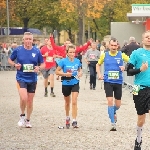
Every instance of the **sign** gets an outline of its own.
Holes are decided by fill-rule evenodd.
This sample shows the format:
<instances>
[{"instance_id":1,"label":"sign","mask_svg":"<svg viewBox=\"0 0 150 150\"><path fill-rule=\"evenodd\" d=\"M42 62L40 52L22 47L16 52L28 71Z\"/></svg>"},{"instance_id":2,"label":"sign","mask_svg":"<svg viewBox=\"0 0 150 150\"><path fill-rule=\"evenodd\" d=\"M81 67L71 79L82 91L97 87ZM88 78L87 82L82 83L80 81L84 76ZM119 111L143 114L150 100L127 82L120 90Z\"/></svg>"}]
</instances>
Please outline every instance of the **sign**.
<instances>
[{"instance_id":1,"label":"sign","mask_svg":"<svg viewBox=\"0 0 150 150\"><path fill-rule=\"evenodd\" d=\"M132 4L132 13L150 13L150 4Z\"/></svg>"}]
</instances>

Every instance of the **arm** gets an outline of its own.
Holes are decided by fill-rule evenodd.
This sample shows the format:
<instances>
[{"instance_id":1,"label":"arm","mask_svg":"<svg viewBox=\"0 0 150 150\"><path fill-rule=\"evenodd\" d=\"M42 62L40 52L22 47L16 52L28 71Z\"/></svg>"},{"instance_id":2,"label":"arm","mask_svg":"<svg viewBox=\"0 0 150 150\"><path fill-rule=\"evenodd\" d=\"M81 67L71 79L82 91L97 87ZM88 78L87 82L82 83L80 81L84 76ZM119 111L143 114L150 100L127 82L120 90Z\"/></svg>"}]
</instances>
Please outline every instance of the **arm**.
<instances>
[{"instance_id":1,"label":"arm","mask_svg":"<svg viewBox=\"0 0 150 150\"><path fill-rule=\"evenodd\" d=\"M79 53L88 49L88 46L92 43L89 41L88 40L87 44L81 47L76 47L76 53Z\"/></svg>"},{"instance_id":2,"label":"arm","mask_svg":"<svg viewBox=\"0 0 150 150\"><path fill-rule=\"evenodd\" d=\"M134 69L134 65L130 63L129 63L127 67L127 76L133 76L140 73L141 72L140 68L138 69Z\"/></svg>"},{"instance_id":3,"label":"arm","mask_svg":"<svg viewBox=\"0 0 150 150\"><path fill-rule=\"evenodd\" d=\"M57 49L58 51L62 51L63 47L61 46L57 46L54 41L54 38L52 37L50 37L51 44L53 48L53 49Z\"/></svg>"},{"instance_id":4,"label":"arm","mask_svg":"<svg viewBox=\"0 0 150 150\"><path fill-rule=\"evenodd\" d=\"M84 59L87 65L88 63L89 65L89 61L87 60L88 54L88 50L85 54Z\"/></svg>"},{"instance_id":5,"label":"arm","mask_svg":"<svg viewBox=\"0 0 150 150\"><path fill-rule=\"evenodd\" d=\"M128 56L124 53L122 53L122 57L123 61L128 62L129 60L129 56Z\"/></svg>"}]
</instances>

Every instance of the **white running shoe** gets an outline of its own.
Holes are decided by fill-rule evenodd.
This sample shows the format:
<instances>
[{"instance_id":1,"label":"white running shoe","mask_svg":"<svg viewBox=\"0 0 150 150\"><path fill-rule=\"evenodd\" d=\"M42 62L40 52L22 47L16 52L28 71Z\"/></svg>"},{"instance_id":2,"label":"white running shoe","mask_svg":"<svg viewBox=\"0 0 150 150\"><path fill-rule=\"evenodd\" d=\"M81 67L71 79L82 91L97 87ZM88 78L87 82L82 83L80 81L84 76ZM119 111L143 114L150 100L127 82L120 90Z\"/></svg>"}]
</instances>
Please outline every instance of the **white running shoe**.
<instances>
[{"instance_id":1,"label":"white running shoe","mask_svg":"<svg viewBox=\"0 0 150 150\"><path fill-rule=\"evenodd\" d=\"M24 127L25 125L25 116L20 116L20 121L19 119L18 126L20 127Z\"/></svg>"},{"instance_id":2,"label":"white running shoe","mask_svg":"<svg viewBox=\"0 0 150 150\"><path fill-rule=\"evenodd\" d=\"M32 128L32 124L31 126L30 121L26 121L25 123L25 127L28 128Z\"/></svg>"}]
</instances>

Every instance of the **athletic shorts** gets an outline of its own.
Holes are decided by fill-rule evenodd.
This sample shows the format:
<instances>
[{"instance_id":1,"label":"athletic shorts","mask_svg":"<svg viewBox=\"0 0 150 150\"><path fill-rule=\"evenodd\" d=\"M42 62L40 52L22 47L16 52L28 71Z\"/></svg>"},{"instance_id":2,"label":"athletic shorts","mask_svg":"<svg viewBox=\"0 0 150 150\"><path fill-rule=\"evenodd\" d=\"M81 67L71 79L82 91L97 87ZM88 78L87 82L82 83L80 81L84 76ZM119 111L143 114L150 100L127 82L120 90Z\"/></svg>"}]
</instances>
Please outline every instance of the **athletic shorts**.
<instances>
[{"instance_id":1,"label":"athletic shorts","mask_svg":"<svg viewBox=\"0 0 150 150\"><path fill-rule=\"evenodd\" d=\"M135 105L136 110L138 115L142 115L149 112L150 108L150 88L149 87L145 87L147 88L141 89L138 93L138 95L133 95L133 98Z\"/></svg>"},{"instance_id":2,"label":"athletic shorts","mask_svg":"<svg viewBox=\"0 0 150 150\"><path fill-rule=\"evenodd\" d=\"M69 96L71 93L72 92L78 92L79 94L79 83L78 83L74 85L62 85L62 92L65 97Z\"/></svg>"},{"instance_id":3,"label":"athletic shorts","mask_svg":"<svg viewBox=\"0 0 150 150\"><path fill-rule=\"evenodd\" d=\"M23 88L27 89L27 92L30 93L35 93L37 82L29 82L17 81L17 87L18 89Z\"/></svg>"},{"instance_id":4,"label":"athletic shorts","mask_svg":"<svg viewBox=\"0 0 150 150\"><path fill-rule=\"evenodd\" d=\"M49 78L47 77L51 74L55 74L56 67L53 67L49 69L45 69L40 72L43 74L44 79Z\"/></svg>"},{"instance_id":5,"label":"athletic shorts","mask_svg":"<svg viewBox=\"0 0 150 150\"><path fill-rule=\"evenodd\" d=\"M104 88L106 95L106 97L113 97L114 94L114 98L117 100L121 100L122 94L122 84L113 83L105 82L104 83Z\"/></svg>"}]
</instances>

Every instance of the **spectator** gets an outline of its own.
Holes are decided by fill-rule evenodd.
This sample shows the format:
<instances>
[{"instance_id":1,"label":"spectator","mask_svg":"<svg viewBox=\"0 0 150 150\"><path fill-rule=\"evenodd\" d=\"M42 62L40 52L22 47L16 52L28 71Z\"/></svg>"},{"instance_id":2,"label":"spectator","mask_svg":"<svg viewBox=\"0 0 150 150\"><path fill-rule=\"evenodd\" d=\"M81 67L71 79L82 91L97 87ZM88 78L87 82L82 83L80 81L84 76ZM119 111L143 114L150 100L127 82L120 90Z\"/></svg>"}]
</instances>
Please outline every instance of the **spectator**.
<instances>
[{"instance_id":1,"label":"spectator","mask_svg":"<svg viewBox=\"0 0 150 150\"><path fill-rule=\"evenodd\" d=\"M100 40L96 40L97 47L97 51L98 49L100 52L101 43L100 45Z\"/></svg>"},{"instance_id":2,"label":"spectator","mask_svg":"<svg viewBox=\"0 0 150 150\"><path fill-rule=\"evenodd\" d=\"M126 55L130 56L132 52L133 51L139 49L137 48L141 48L140 47L137 43L134 37L130 37L129 40L129 44L127 45L123 48L122 49L122 53L123 51Z\"/></svg>"}]
</instances>

